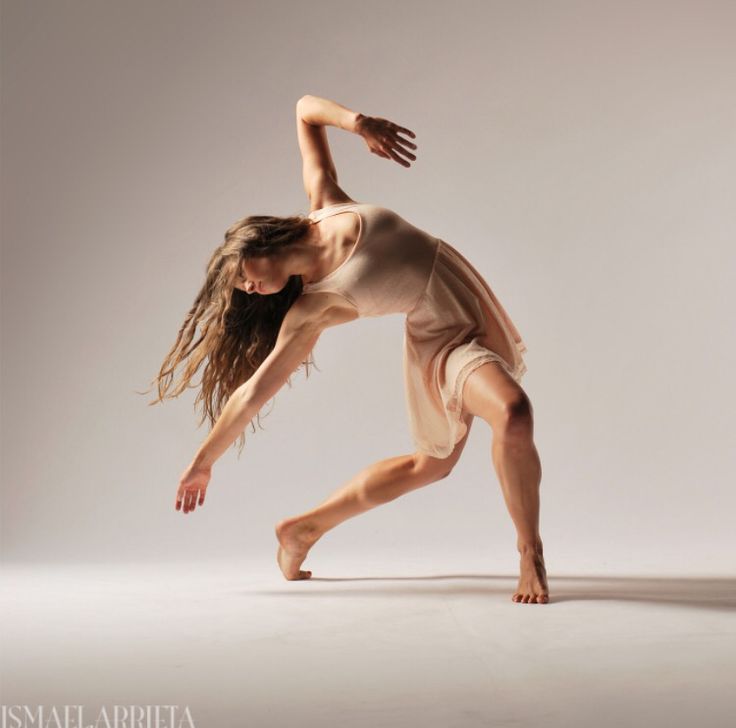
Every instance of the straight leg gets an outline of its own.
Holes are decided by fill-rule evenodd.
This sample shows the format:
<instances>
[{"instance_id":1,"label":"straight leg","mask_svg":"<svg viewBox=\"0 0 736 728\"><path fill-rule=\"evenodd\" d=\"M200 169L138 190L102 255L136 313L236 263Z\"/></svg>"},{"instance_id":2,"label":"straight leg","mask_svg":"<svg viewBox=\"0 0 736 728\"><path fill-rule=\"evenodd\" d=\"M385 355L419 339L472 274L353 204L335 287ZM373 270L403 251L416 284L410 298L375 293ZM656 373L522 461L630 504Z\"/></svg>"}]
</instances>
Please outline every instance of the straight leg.
<instances>
[{"instance_id":1,"label":"straight leg","mask_svg":"<svg viewBox=\"0 0 736 728\"><path fill-rule=\"evenodd\" d=\"M492 462L500 483L507 508L517 531L517 549L520 554L520 577L517 589L512 597L513 601L527 603L546 603L549 599L541 536L539 530L541 467L539 455L533 440L533 409L528 397L518 383L496 362L489 362L477 368L466 380L463 395L464 409L486 420L493 430L491 453Z\"/></svg>"}]
</instances>

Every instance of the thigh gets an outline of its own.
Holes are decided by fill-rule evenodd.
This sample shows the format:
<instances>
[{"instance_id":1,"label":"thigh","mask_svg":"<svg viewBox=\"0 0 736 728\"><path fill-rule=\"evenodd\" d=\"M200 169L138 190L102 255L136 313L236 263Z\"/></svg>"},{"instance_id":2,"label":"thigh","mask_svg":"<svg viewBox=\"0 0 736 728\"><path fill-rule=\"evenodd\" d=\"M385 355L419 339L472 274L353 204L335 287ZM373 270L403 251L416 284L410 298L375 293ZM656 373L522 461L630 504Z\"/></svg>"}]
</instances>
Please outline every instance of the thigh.
<instances>
[{"instance_id":1,"label":"thigh","mask_svg":"<svg viewBox=\"0 0 736 728\"><path fill-rule=\"evenodd\" d=\"M467 442L474 416L467 412L462 414L467 428L466 434L456 444L452 452L445 458L438 458L425 453L419 452L415 453L414 457L417 469L429 477L440 477L449 474L458 461Z\"/></svg>"},{"instance_id":2,"label":"thigh","mask_svg":"<svg viewBox=\"0 0 736 728\"><path fill-rule=\"evenodd\" d=\"M480 417L494 427L507 419L509 410L523 402L531 408L528 398L522 387L517 383L499 362L492 361L481 365L468 376L464 384L462 398L462 410L463 416L468 415Z\"/></svg>"}]
</instances>

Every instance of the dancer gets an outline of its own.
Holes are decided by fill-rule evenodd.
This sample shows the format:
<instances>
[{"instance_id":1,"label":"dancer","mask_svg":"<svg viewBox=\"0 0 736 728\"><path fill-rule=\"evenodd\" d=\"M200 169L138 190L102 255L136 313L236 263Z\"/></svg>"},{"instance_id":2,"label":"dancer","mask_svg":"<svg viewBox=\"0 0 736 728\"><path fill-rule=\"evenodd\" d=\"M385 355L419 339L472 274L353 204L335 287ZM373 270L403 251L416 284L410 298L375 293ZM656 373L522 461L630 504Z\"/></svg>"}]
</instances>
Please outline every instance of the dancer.
<instances>
[{"instance_id":1,"label":"dancer","mask_svg":"<svg viewBox=\"0 0 736 728\"><path fill-rule=\"evenodd\" d=\"M520 381L526 369L522 355L527 349L515 325L483 277L454 246L418 228L389 208L354 200L340 187L325 130L331 125L360 135L372 153L409 168L417 149L414 132L387 119L364 115L327 99L306 94L296 104L297 137L303 161L303 180L311 211L308 215L251 215L231 224L209 261L205 281L156 379L159 400L180 395L206 358L197 405L200 400L213 428L180 478L174 507L188 514L204 503L213 464L239 436L242 448L245 428L302 364L309 374L312 350L323 330L361 317L405 313L403 364L407 411L416 451L382 460L364 468L322 504L276 524L277 562L287 580L310 578L313 572L301 568L310 548L327 531L350 517L448 476L462 453L474 416L484 419L492 429L491 459L516 531L521 573L512 600L521 603L546 603L549 599L539 522L540 460L533 439L533 409ZM172 384L175 367L187 362L178 384Z\"/></svg>"}]
</instances>

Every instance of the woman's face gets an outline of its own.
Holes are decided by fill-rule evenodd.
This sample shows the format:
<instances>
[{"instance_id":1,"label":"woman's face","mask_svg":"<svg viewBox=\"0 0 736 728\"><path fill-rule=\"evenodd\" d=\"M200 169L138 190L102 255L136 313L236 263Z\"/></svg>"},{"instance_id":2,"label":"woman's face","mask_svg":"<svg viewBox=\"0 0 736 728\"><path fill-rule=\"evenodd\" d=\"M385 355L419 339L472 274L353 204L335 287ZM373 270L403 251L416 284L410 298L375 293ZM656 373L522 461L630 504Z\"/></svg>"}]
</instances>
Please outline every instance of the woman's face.
<instances>
[{"instance_id":1,"label":"woman's face","mask_svg":"<svg viewBox=\"0 0 736 728\"><path fill-rule=\"evenodd\" d=\"M262 295L272 294L282 290L288 281L288 277L283 274L277 256L271 257L262 256L244 260L241 265L241 275L234 286L248 293L258 293Z\"/></svg>"}]
</instances>

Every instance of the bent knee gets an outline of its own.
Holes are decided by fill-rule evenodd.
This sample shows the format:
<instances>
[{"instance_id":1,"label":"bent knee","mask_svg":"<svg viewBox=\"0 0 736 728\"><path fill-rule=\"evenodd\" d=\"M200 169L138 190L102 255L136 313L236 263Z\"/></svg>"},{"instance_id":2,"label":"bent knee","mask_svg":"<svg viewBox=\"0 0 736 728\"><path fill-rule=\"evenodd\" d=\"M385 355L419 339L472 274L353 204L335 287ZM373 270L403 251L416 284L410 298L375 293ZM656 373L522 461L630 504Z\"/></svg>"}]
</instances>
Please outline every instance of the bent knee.
<instances>
[{"instance_id":1,"label":"bent knee","mask_svg":"<svg viewBox=\"0 0 736 728\"><path fill-rule=\"evenodd\" d=\"M532 419L533 415L533 408L530 400L527 394L521 388L504 402L503 408L506 419L515 420Z\"/></svg>"},{"instance_id":2,"label":"bent knee","mask_svg":"<svg viewBox=\"0 0 736 728\"><path fill-rule=\"evenodd\" d=\"M505 400L502 406L502 415L499 419L499 423L498 428L501 434L508 436L512 436L516 435L523 436L531 433L533 426L533 408L530 399L523 390L520 390L506 400Z\"/></svg>"},{"instance_id":3,"label":"bent knee","mask_svg":"<svg viewBox=\"0 0 736 728\"><path fill-rule=\"evenodd\" d=\"M413 454L414 463L413 468L414 474L429 482L446 478L452 471L455 464L448 459L440 459L421 452L417 452Z\"/></svg>"}]
</instances>

